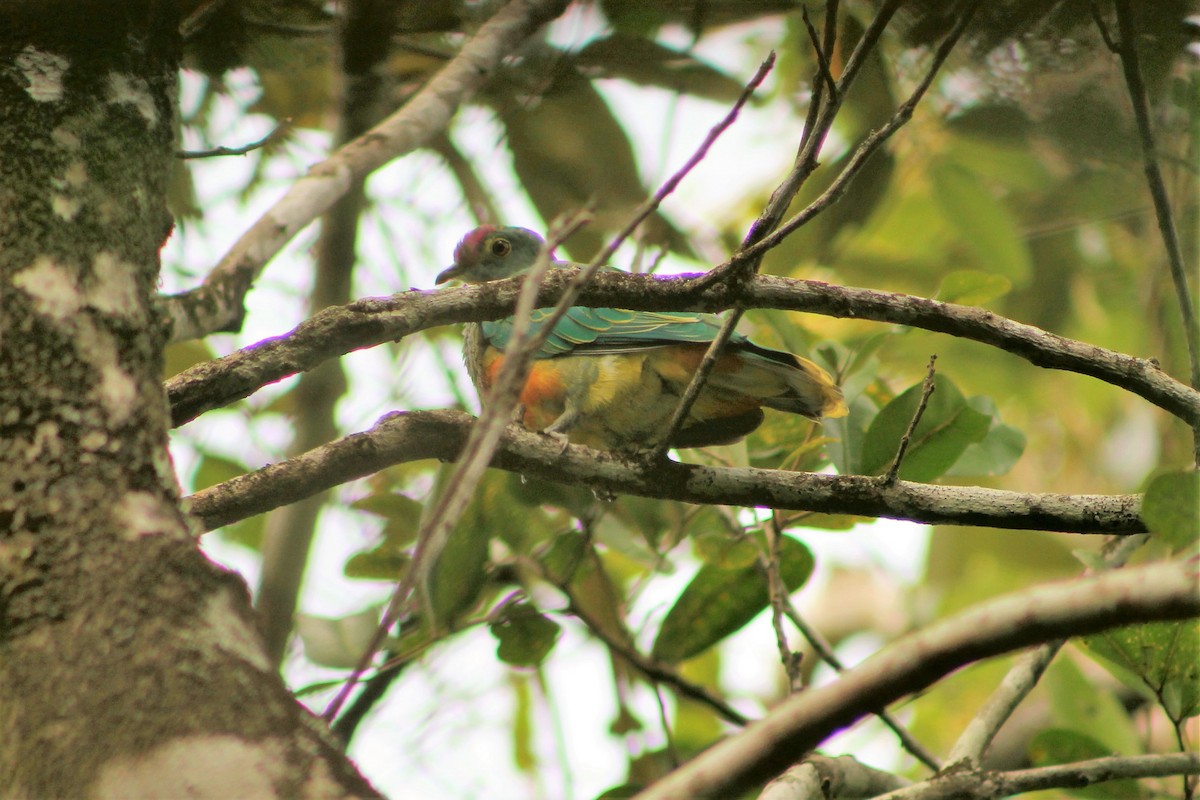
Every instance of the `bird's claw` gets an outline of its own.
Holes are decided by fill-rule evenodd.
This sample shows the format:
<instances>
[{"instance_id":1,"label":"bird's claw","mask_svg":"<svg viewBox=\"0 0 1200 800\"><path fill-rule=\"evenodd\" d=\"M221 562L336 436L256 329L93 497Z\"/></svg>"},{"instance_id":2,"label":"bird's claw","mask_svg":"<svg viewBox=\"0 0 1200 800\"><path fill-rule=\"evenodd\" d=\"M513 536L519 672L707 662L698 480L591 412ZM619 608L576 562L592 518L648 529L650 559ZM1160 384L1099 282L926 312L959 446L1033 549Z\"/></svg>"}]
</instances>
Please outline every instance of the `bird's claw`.
<instances>
[{"instance_id":1,"label":"bird's claw","mask_svg":"<svg viewBox=\"0 0 1200 800\"><path fill-rule=\"evenodd\" d=\"M559 455L565 454L570 444L568 435L559 431L549 430L545 430L541 433L560 444Z\"/></svg>"}]
</instances>

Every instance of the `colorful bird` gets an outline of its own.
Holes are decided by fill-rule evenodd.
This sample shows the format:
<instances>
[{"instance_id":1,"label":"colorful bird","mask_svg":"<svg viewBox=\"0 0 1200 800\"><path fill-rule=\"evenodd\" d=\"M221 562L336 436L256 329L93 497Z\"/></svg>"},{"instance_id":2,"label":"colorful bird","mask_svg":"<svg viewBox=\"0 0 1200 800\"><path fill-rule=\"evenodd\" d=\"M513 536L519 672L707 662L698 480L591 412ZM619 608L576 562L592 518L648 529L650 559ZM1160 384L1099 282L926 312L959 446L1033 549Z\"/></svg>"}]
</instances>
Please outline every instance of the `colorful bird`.
<instances>
[{"instance_id":1,"label":"colorful bird","mask_svg":"<svg viewBox=\"0 0 1200 800\"><path fill-rule=\"evenodd\" d=\"M673 411L722 324L717 315L691 312L650 312L605 308L572 307L554 328L535 356L520 399L525 427L567 437L570 442L608 450L640 450L659 445ZM734 443L757 428L764 420L763 406L815 419L847 414L840 390L821 367L794 354L764 348L735 332L727 344L682 427L668 443L675 448ZM545 241L535 232L520 227L481 226L468 233L456 247L453 265L436 276L438 284L454 279L476 284L510 277L531 269ZM512 318L468 325L464 355L472 381L482 397L494 382L513 328ZM551 310L534 310L531 322L535 329L543 325ZM551 262L556 267L579 266L564 262Z\"/></svg>"}]
</instances>

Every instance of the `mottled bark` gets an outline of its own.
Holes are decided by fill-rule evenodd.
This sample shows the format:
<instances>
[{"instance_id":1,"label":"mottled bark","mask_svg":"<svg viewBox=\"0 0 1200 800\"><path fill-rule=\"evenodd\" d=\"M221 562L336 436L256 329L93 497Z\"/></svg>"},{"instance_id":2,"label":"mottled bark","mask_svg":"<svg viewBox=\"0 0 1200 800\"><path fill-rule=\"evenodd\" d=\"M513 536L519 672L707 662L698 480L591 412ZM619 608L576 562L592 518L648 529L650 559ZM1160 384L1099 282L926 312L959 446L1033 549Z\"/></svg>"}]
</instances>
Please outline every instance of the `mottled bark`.
<instances>
[{"instance_id":1,"label":"mottled bark","mask_svg":"<svg viewBox=\"0 0 1200 800\"><path fill-rule=\"evenodd\" d=\"M353 796L373 793L307 713L294 702L264 655L242 580L204 559L179 505L179 491L167 449L168 418L160 381L165 325L154 304L160 248L171 228L164 198L174 143L174 99L180 48L174 3L151 0L5 3L0 10L0 786L5 797L251 796Z\"/></svg>"}]
</instances>

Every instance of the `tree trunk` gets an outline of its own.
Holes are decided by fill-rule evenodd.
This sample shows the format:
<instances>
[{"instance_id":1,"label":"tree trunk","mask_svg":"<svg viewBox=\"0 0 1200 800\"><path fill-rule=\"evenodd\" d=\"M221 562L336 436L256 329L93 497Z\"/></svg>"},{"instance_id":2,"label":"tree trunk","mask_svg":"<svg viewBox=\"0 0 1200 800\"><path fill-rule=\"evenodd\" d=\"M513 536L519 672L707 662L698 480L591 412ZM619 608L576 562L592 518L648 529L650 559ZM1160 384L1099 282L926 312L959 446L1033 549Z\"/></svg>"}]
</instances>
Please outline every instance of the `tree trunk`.
<instances>
[{"instance_id":1,"label":"tree trunk","mask_svg":"<svg viewBox=\"0 0 1200 800\"><path fill-rule=\"evenodd\" d=\"M8 797L147 796L234 797L375 795L373 791L287 691L264 655L243 581L205 559L184 517L168 451L166 405L160 382L164 324L155 304L160 248L172 226L164 201L174 145L174 105L180 47L174 3L163 0L95 0L67 3L8 1L0 12L0 788Z\"/></svg>"}]
</instances>

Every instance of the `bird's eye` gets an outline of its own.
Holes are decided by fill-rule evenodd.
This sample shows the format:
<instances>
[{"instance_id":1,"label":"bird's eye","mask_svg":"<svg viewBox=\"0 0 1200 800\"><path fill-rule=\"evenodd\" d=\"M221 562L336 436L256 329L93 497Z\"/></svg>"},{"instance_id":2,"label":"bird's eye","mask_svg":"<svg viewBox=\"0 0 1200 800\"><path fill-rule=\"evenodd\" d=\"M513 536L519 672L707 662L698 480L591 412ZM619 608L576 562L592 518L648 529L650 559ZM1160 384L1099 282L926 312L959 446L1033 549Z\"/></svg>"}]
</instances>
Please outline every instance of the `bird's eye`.
<instances>
[{"instance_id":1,"label":"bird's eye","mask_svg":"<svg viewBox=\"0 0 1200 800\"><path fill-rule=\"evenodd\" d=\"M508 255L512 249L511 243L506 239L501 238L493 241L490 248L493 255L501 257Z\"/></svg>"}]
</instances>

